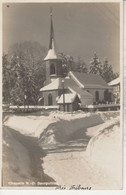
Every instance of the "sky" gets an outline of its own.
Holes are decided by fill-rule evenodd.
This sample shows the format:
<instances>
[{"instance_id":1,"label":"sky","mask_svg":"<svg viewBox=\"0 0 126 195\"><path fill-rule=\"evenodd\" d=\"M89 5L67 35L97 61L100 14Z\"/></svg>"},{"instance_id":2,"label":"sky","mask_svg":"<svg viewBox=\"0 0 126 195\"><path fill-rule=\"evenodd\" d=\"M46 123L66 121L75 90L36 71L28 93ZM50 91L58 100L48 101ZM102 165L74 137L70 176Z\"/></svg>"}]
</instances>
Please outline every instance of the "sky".
<instances>
[{"instance_id":1,"label":"sky","mask_svg":"<svg viewBox=\"0 0 126 195\"><path fill-rule=\"evenodd\" d=\"M64 52L65 54L72 55L75 59L79 57L84 60L87 65L89 64L95 51L101 62L106 58L113 67L115 72L119 72L120 66L120 10L119 3L8 3L4 3L3 6L3 52L7 53L11 45L18 42L33 41L37 41L42 45L48 48L49 43L50 25L50 7L52 7L53 13L53 22L56 45L56 50L59 52Z\"/></svg>"}]
</instances>

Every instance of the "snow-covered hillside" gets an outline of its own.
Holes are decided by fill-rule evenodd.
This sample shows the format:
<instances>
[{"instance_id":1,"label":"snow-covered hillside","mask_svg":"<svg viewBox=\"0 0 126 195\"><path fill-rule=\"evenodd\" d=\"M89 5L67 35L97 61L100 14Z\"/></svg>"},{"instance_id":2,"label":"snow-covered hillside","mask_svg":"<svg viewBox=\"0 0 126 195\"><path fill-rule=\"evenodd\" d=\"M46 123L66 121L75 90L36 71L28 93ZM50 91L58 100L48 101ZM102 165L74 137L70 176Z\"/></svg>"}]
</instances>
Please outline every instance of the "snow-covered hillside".
<instances>
[{"instance_id":1,"label":"snow-covered hillside","mask_svg":"<svg viewBox=\"0 0 126 195\"><path fill-rule=\"evenodd\" d=\"M30 159L28 154L28 150L17 140L15 138L10 131L6 128L4 128L3 137L3 184L4 186L8 186L9 183L7 182L12 182L16 180L18 182L23 182L29 178L30 174ZM20 157L22 156L23 158Z\"/></svg>"},{"instance_id":2,"label":"snow-covered hillside","mask_svg":"<svg viewBox=\"0 0 126 195\"><path fill-rule=\"evenodd\" d=\"M4 147L4 177L12 178L18 181L23 181L28 179L32 180L51 181L55 181L57 185L64 185L68 187L74 184L76 185L89 186L93 189L121 189L122 179L122 158L122 132L119 127L120 119L120 111L85 113L79 111L74 113L66 113L58 112L42 113L38 116L34 114L30 115L9 115L4 118L4 126L5 126L3 143ZM40 179L40 172L36 174L37 170L41 170L42 174L42 179ZM42 162L42 169L39 168ZM32 163L32 167L28 165ZM44 174L48 175L45 178ZM33 142L34 139L38 141ZM44 173L42 172L44 167ZM40 150L40 148L45 150Z\"/></svg>"},{"instance_id":3,"label":"snow-covered hillside","mask_svg":"<svg viewBox=\"0 0 126 195\"><path fill-rule=\"evenodd\" d=\"M94 136L93 136L89 142L86 150L86 154L88 158L89 163L91 164L93 169L97 169L98 168L102 172L107 175L106 176L110 182L109 185L114 189L122 189L122 176L123 171L122 167L123 159L123 145L122 132L120 128L119 121L119 119L118 119L112 124L107 122L103 125L101 126L101 130Z\"/></svg>"},{"instance_id":4,"label":"snow-covered hillside","mask_svg":"<svg viewBox=\"0 0 126 195\"><path fill-rule=\"evenodd\" d=\"M3 172L3 185L6 186L11 186L15 187L20 186L36 186L36 182L54 182L54 180L47 175L44 174L43 169L41 165L42 161L41 159L45 156L45 152L39 147L37 139L33 137L25 136L14 130L7 127L4 127L3 132L3 166L2 164Z\"/></svg>"},{"instance_id":5,"label":"snow-covered hillside","mask_svg":"<svg viewBox=\"0 0 126 195\"><path fill-rule=\"evenodd\" d=\"M60 134L61 136L62 132L66 134L66 136L72 132L73 132L82 128L88 128L103 123L108 120L111 120L111 123L118 115L119 117L119 112L117 111L105 112L89 113L85 113L81 111L80 111L72 113L57 112L59 111L55 112L45 113L42 112L39 116L34 114L22 115L7 115L4 119L4 126L6 126L16 130L25 135L31 136L39 138L42 133L48 128L48 132L50 128L51 130L51 125L53 129L55 125L55 132L60 130Z\"/></svg>"}]
</instances>

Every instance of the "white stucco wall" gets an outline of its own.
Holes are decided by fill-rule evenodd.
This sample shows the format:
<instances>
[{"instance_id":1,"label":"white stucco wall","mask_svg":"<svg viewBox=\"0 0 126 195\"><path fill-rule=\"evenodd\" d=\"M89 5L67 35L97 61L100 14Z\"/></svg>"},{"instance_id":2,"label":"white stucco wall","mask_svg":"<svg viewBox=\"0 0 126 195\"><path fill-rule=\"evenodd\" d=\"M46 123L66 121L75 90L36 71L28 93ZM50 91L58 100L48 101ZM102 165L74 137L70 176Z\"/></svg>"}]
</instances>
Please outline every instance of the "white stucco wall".
<instances>
[{"instance_id":1,"label":"white stucco wall","mask_svg":"<svg viewBox=\"0 0 126 195\"><path fill-rule=\"evenodd\" d=\"M95 92L98 91L99 93L99 99L100 101L104 100L104 93L105 89L87 89L89 92L90 93L93 95L93 101L96 101L96 97Z\"/></svg>"}]
</instances>

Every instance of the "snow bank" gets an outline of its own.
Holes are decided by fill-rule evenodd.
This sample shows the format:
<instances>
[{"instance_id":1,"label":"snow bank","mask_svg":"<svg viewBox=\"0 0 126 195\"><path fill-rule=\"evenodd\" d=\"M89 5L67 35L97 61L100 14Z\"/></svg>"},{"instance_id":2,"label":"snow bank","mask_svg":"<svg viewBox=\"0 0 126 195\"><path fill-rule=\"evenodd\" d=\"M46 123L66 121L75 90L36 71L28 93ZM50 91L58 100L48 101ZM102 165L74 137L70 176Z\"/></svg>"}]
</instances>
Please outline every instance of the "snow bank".
<instances>
[{"instance_id":1,"label":"snow bank","mask_svg":"<svg viewBox=\"0 0 126 195\"><path fill-rule=\"evenodd\" d=\"M119 112L115 112L107 113L108 112L100 113L101 112L91 113L76 112L71 114L69 113L60 113L60 115L57 114L59 113L51 113L50 117L51 116L56 118L54 119L59 119L59 120L55 122L50 124L41 135L41 142L44 146L44 144L49 144L64 143L71 140L76 140L80 138L85 139L89 139L91 132L93 135L97 130L100 131L100 128L96 128L97 124L98 125L104 124L104 122L109 120L108 124L110 125L110 123L115 123L115 117L119 115ZM89 134L90 127L91 129L90 133ZM94 128L94 129L92 128L93 126Z\"/></svg>"},{"instance_id":2,"label":"snow bank","mask_svg":"<svg viewBox=\"0 0 126 195\"><path fill-rule=\"evenodd\" d=\"M30 167L30 160L28 152L26 148L17 140L15 138L11 132L10 130L4 129L4 136L5 134L3 141L3 185L6 186L11 185L11 182L19 182L19 185L23 185L21 183L29 180L31 172Z\"/></svg>"},{"instance_id":3,"label":"snow bank","mask_svg":"<svg viewBox=\"0 0 126 195\"><path fill-rule=\"evenodd\" d=\"M38 143L38 139L30 136L27 136L23 135L16 131L7 127L4 127L3 136L3 168L3 179L3 186L32 186L33 181L35 186L37 185L37 182L54 182L54 180L47 175L44 174L43 169L41 165L42 163L42 159L45 155L45 153L41 148Z\"/></svg>"},{"instance_id":4,"label":"snow bank","mask_svg":"<svg viewBox=\"0 0 126 195\"><path fill-rule=\"evenodd\" d=\"M9 116L7 120L4 123L5 126L9 127L18 131L23 134L36 137L40 137L39 136L43 131L49 124L54 122L56 121L54 117L50 117L50 118L47 116L34 116L28 115L30 116L24 116L12 115L10 116Z\"/></svg>"},{"instance_id":5,"label":"snow bank","mask_svg":"<svg viewBox=\"0 0 126 195\"><path fill-rule=\"evenodd\" d=\"M44 168L45 173L48 174L56 180L58 184L66 185L79 184L90 186L94 189L121 189L122 179L122 144L122 133L119 128L119 111L109 112L83 113L85 112L78 111L74 113L50 112L49 116L35 116L31 115L23 116L15 116L17 115L8 116L4 123L5 126L9 127L18 131L22 134L33 136L40 137L39 142L42 147L45 143L48 148L50 145L54 145L59 146L64 144L66 148L68 141L74 140L76 144L78 144L77 140L81 138L85 143L85 138L89 137L90 140L85 154L82 147L82 152L78 151L75 154L75 151L68 152L62 151L62 153L59 152L51 153L44 157L44 164L41 164ZM10 129L5 135L7 135L6 139L4 139L4 143L6 150L2 153L5 155L4 172L6 178L6 174L10 174L8 178L12 176L18 181L23 181L22 177L24 178L30 174L29 165L29 160L27 148L26 150L21 143L17 142L17 139L12 137ZM6 162L11 162L9 168ZM10 151L14 151L14 154L12 156ZM23 164L23 169L21 168L21 164ZM19 158L23 155L23 159ZM13 165L17 162L15 167ZM73 169L75 174L73 176Z\"/></svg>"},{"instance_id":6,"label":"snow bank","mask_svg":"<svg viewBox=\"0 0 126 195\"><path fill-rule=\"evenodd\" d=\"M55 150L54 154L50 153L44 158L44 163L43 165L45 172L54 178L58 185L62 185L71 186L72 184L86 186L91 186L93 190L114 190L122 188L122 132L120 131L119 124L120 121L119 112L106 112L102 113L101 112L97 113L94 113L87 115L83 118L77 118L73 120L61 120L56 124L52 124L43 132L42 136L41 143L48 143L48 148L50 144L49 138L53 138L51 143L64 142L66 147L69 139L75 139L75 141L78 145L78 135L85 141L84 137L88 136L91 138L88 144L86 152L84 150L76 151L72 150L68 152ZM94 125L97 120L98 125ZM72 174L74 169L74 175ZM84 132L85 134L83 138L83 136ZM63 167L63 169L60 168Z\"/></svg>"},{"instance_id":7,"label":"snow bank","mask_svg":"<svg viewBox=\"0 0 126 195\"><path fill-rule=\"evenodd\" d=\"M43 114L45 113L41 113L40 116L30 115L10 115L6 116L6 120L4 120L4 126L6 126L16 130L23 134L36 137L40 137L40 136L44 131L45 138L45 142L48 143L53 143L56 141L63 141L67 139L70 134L75 132L76 131L81 129L85 132L87 128L101 124L110 119L111 120L120 114L119 113L118 111L114 112L107 112L85 113L81 111L78 111L71 113L55 111L56 112L52 112L48 113L48 117L46 111L44 116Z\"/></svg>"},{"instance_id":8,"label":"snow bank","mask_svg":"<svg viewBox=\"0 0 126 195\"><path fill-rule=\"evenodd\" d=\"M118 121L119 123L120 117L118 116L115 118L110 117L111 120L107 120L107 122L105 119L106 122L102 124L99 124L99 125L88 128L86 134L87 136L92 137L98 134L98 133L106 128L108 128L112 125L116 124Z\"/></svg>"},{"instance_id":9,"label":"snow bank","mask_svg":"<svg viewBox=\"0 0 126 195\"><path fill-rule=\"evenodd\" d=\"M90 114L89 116L85 116L81 118L71 118L71 120L67 118L68 120L61 119L58 121L50 124L41 135L41 142L45 144L66 143L64 142L68 141L74 139L74 140L82 137L83 139L85 135L86 130L87 132L87 127L90 127L95 125L100 124L104 122L100 117L95 114Z\"/></svg>"},{"instance_id":10,"label":"snow bank","mask_svg":"<svg viewBox=\"0 0 126 195\"><path fill-rule=\"evenodd\" d=\"M79 118L79 119L82 118L88 117L94 115L98 115L104 122L108 120L110 120L118 116L119 116L120 112L118 111L112 111L108 112L110 111L104 112L97 112L93 113L89 112L87 113L80 110L79 111L71 112L73 113L65 112L65 113L60 111L50 112L50 116L53 117L60 119L69 120L71 120Z\"/></svg>"},{"instance_id":11,"label":"snow bank","mask_svg":"<svg viewBox=\"0 0 126 195\"><path fill-rule=\"evenodd\" d=\"M101 131L98 132L95 136L91 138L87 147L86 154L90 163L92 164L93 169L101 170L101 171L103 174L103 176L106 175L106 179L107 177L109 182L107 186L105 184L102 186L100 187L106 188L109 186L110 189L121 189L122 187L122 133L119 127L119 118L116 118L116 120L112 122L107 122L103 125L101 127Z\"/></svg>"}]
</instances>

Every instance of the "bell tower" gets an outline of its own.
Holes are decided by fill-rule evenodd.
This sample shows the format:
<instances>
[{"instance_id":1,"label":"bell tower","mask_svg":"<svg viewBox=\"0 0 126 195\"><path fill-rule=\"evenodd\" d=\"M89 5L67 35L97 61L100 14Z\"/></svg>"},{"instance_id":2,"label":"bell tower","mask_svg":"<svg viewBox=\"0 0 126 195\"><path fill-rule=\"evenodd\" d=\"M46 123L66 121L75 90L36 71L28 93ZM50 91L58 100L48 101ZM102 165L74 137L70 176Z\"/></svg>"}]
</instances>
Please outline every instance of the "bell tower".
<instances>
[{"instance_id":1,"label":"bell tower","mask_svg":"<svg viewBox=\"0 0 126 195\"><path fill-rule=\"evenodd\" d=\"M59 77L62 77L63 74L62 69L62 60L57 57L55 49L54 33L53 25L52 12L51 10L50 13L50 34L49 49L47 55L44 59L46 66L46 81L45 83L47 83L51 82L55 79Z\"/></svg>"}]
</instances>

